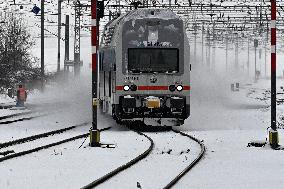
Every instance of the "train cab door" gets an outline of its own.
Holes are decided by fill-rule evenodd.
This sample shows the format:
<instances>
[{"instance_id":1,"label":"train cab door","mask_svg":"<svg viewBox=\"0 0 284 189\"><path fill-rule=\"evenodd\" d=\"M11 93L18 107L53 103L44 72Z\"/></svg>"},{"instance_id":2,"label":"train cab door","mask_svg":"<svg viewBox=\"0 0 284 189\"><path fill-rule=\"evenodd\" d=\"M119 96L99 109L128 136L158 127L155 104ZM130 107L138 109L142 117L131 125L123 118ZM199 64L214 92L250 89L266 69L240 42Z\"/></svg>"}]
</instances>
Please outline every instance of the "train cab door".
<instances>
[{"instance_id":1,"label":"train cab door","mask_svg":"<svg viewBox=\"0 0 284 189\"><path fill-rule=\"evenodd\" d=\"M109 106L110 108L111 98L111 80L112 82L111 75L111 71L104 71L104 97L103 108L103 112L109 113L110 109Z\"/></svg>"},{"instance_id":2,"label":"train cab door","mask_svg":"<svg viewBox=\"0 0 284 189\"><path fill-rule=\"evenodd\" d=\"M103 64L103 59L104 53L103 51L99 51L99 83L98 88L99 88L98 92L99 98L99 107L101 111L103 109L104 93L104 81L103 77L104 79Z\"/></svg>"},{"instance_id":3,"label":"train cab door","mask_svg":"<svg viewBox=\"0 0 284 189\"><path fill-rule=\"evenodd\" d=\"M102 78L102 82L103 90L102 89L103 97L103 104L102 102L103 108L103 112L110 114L111 114L111 107L112 89L112 75L115 62L114 51L113 49L107 49L104 51L103 66L102 65L103 69L102 75L103 74Z\"/></svg>"}]
</instances>

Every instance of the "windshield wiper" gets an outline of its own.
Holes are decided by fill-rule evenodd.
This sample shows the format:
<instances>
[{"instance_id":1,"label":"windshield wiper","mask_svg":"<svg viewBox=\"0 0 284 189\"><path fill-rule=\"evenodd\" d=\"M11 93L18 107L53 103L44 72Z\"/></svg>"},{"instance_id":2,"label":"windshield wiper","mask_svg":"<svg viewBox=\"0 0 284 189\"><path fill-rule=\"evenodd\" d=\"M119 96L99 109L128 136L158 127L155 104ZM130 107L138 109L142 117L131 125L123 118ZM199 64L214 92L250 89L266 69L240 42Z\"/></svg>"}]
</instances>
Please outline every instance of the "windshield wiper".
<instances>
[{"instance_id":1,"label":"windshield wiper","mask_svg":"<svg viewBox=\"0 0 284 189\"><path fill-rule=\"evenodd\" d=\"M129 72L132 74L141 74L142 72L140 70L136 69L131 69Z\"/></svg>"},{"instance_id":2,"label":"windshield wiper","mask_svg":"<svg viewBox=\"0 0 284 189\"><path fill-rule=\"evenodd\" d=\"M169 74L174 74L178 72L176 71L167 71L164 73Z\"/></svg>"}]
</instances>

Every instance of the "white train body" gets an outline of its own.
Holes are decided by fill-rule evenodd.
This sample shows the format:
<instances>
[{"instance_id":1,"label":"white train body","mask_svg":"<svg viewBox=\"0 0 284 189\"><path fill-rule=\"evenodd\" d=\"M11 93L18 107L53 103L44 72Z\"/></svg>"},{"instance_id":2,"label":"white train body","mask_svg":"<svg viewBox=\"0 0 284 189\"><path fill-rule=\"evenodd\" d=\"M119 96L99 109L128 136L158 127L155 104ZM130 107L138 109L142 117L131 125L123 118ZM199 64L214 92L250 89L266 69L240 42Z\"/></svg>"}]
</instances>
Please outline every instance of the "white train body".
<instances>
[{"instance_id":1,"label":"white train body","mask_svg":"<svg viewBox=\"0 0 284 189\"><path fill-rule=\"evenodd\" d=\"M99 75L100 81L99 90L100 102L103 112L111 114L118 121L141 121L150 126L178 126L183 124L185 119L189 118L190 110L190 82L189 45L183 22L175 13L168 9L136 9L109 22L105 27L99 51L100 53L100 70Z\"/></svg>"}]
</instances>

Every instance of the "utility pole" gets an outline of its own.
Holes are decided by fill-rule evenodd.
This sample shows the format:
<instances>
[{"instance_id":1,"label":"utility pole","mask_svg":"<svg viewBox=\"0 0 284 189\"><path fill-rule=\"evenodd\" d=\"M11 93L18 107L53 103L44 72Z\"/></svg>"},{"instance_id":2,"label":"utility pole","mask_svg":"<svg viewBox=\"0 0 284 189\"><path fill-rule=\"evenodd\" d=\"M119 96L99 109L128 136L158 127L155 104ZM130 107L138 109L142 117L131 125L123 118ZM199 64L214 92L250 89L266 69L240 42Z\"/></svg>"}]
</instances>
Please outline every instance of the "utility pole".
<instances>
[{"instance_id":1,"label":"utility pole","mask_svg":"<svg viewBox=\"0 0 284 189\"><path fill-rule=\"evenodd\" d=\"M112 18L112 13L113 12L109 11L109 22Z\"/></svg>"},{"instance_id":2,"label":"utility pole","mask_svg":"<svg viewBox=\"0 0 284 189\"><path fill-rule=\"evenodd\" d=\"M212 36L213 44L212 49L213 47L212 52L212 68L215 73L216 69L215 71L216 66L215 68L216 65L215 64L215 56L216 52L215 54L216 50L216 40L215 36L216 38L215 31L215 22L213 22L212 29Z\"/></svg>"},{"instance_id":3,"label":"utility pole","mask_svg":"<svg viewBox=\"0 0 284 189\"><path fill-rule=\"evenodd\" d=\"M204 22L202 22L202 53L201 60L203 66L204 63Z\"/></svg>"},{"instance_id":4,"label":"utility pole","mask_svg":"<svg viewBox=\"0 0 284 189\"><path fill-rule=\"evenodd\" d=\"M57 73L61 72L60 71L60 48L61 32L61 4L62 0L58 0L58 49L57 64Z\"/></svg>"},{"instance_id":5,"label":"utility pole","mask_svg":"<svg viewBox=\"0 0 284 189\"><path fill-rule=\"evenodd\" d=\"M257 81L257 70L256 66L257 62L256 64L257 60L257 55L256 54L257 54L258 40L256 39L254 39L254 44L255 52L255 81Z\"/></svg>"},{"instance_id":6,"label":"utility pole","mask_svg":"<svg viewBox=\"0 0 284 189\"><path fill-rule=\"evenodd\" d=\"M208 28L208 34L207 32L208 36L208 68L210 71L211 67L210 69L211 65L211 37L209 27Z\"/></svg>"},{"instance_id":7,"label":"utility pole","mask_svg":"<svg viewBox=\"0 0 284 189\"><path fill-rule=\"evenodd\" d=\"M267 53L266 42L266 40L264 44L265 52L265 74L264 75L266 79L267 73Z\"/></svg>"},{"instance_id":8,"label":"utility pole","mask_svg":"<svg viewBox=\"0 0 284 189\"><path fill-rule=\"evenodd\" d=\"M100 145L100 133L97 127L97 101L98 95L97 97L98 92L97 89L98 83L97 79L98 75L98 63L97 65L98 59L97 52L99 44L99 20L97 12L97 5L98 1L96 0L91 0L91 19L92 19L91 23L92 27L91 30L92 30L91 34L92 54L92 94L93 102L92 106L93 114L93 118L92 127L90 131L90 146L95 147L99 147Z\"/></svg>"},{"instance_id":9,"label":"utility pole","mask_svg":"<svg viewBox=\"0 0 284 189\"><path fill-rule=\"evenodd\" d=\"M276 148L279 146L279 141L277 127L276 107L276 0L271 0L271 128L269 131L269 143L271 147L275 149Z\"/></svg>"},{"instance_id":10,"label":"utility pole","mask_svg":"<svg viewBox=\"0 0 284 189\"><path fill-rule=\"evenodd\" d=\"M239 45L238 34L236 33L235 37L236 41L235 46L235 68L236 70L234 71L238 71L239 69L238 55L239 49Z\"/></svg>"},{"instance_id":11,"label":"utility pole","mask_svg":"<svg viewBox=\"0 0 284 189\"><path fill-rule=\"evenodd\" d=\"M121 15L121 1L119 0L119 15Z\"/></svg>"},{"instance_id":12,"label":"utility pole","mask_svg":"<svg viewBox=\"0 0 284 189\"><path fill-rule=\"evenodd\" d=\"M116 13L120 13L118 14L121 15L121 0L116 0L116 5L118 5L118 8L116 8ZM143 3L144 5L144 0Z\"/></svg>"},{"instance_id":13,"label":"utility pole","mask_svg":"<svg viewBox=\"0 0 284 189\"><path fill-rule=\"evenodd\" d=\"M197 55L196 57L197 53L196 51L197 49L197 40L196 42L197 38L197 26L198 25L194 24L194 64L196 64L197 60L196 62Z\"/></svg>"},{"instance_id":14,"label":"utility pole","mask_svg":"<svg viewBox=\"0 0 284 189\"><path fill-rule=\"evenodd\" d=\"M44 77L45 73L44 72L44 0L41 0L41 89L43 92L44 88Z\"/></svg>"},{"instance_id":15,"label":"utility pole","mask_svg":"<svg viewBox=\"0 0 284 189\"><path fill-rule=\"evenodd\" d=\"M249 77L249 72L250 70L249 65L250 67L249 63L250 65L250 40L248 36L248 54L247 59L248 57L247 64L247 73Z\"/></svg>"},{"instance_id":16,"label":"utility pole","mask_svg":"<svg viewBox=\"0 0 284 189\"><path fill-rule=\"evenodd\" d=\"M265 46L264 44L265 50L265 77L267 77L267 45L269 41L269 29L267 25L266 39L265 44L264 42Z\"/></svg>"},{"instance_id":17,"label":"utility pole","mask_svg":"<svg viewBox=\"0 0 284 189\"><path fill-rule=\"evenodd\" d=\"M228 35L229 35L227 32L226 39L226 45L225 49L226 53L226 73L228 70Z\"/></svg>"},{"instance_id":18,"label":"utility pole","mask_svg":"<svg viewBox=\"0 0 284 189\"><path fill-rule=\"evenodd\" d=\"M81 9L81 5L79 0L75 1L75 24L74 31L75 29L74 46L74 72L75 76L79 75L80 71L80 25Z\"/></svg>"},{"instance_id":19,"label":"utility pole","mask_svg":"<svg viewBox=\"0 0 284 189\"><path fill-rule=\"evenodd\" d=\"M66 15L65 28L65 62L64 62L65 64L67 60L68 62L70 58L69 55L69 28L70 24L69 19L69 15ZM69 73L69 66L64 65L64 71L68 71Z\"/></svg>"}]
</instances>

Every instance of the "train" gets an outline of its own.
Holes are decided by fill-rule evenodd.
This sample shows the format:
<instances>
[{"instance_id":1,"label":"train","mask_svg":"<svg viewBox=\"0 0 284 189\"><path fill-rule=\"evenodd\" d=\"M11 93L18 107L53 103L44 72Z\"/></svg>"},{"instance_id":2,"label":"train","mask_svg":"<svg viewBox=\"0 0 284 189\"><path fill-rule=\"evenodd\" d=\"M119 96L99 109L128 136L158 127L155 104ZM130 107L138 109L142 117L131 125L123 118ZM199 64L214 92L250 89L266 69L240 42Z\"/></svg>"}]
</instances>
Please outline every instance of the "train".
<instances>
[{"instance_id":1,"label":"train","mask_svg":"<svg viewBox=\"0 0 284 189\"><path fill-rule=\"evenodd\" d=\"M179 16L169 9L138 8L121 15L107 23L104 28L100 42L99 53L99 91L100 107L103 112L111 115L119 123L128 122L141 122L145 125L150 126L181 126L190 115L190 73L191 69L190 62L190 48L184 22Z\"/></svg>"}]
</instances>

